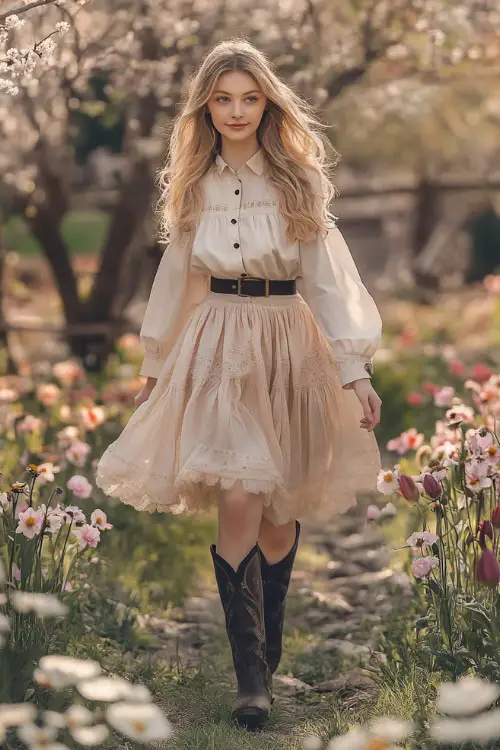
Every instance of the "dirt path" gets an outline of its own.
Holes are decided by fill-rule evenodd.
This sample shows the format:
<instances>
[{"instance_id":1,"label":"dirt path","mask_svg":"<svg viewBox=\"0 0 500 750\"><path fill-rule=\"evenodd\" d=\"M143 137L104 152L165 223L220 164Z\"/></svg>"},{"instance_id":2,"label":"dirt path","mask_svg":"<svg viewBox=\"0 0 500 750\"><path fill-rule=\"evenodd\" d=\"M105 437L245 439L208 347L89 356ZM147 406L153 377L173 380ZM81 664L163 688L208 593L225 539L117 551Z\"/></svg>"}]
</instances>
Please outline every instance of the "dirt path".
<instances>
[{"instance_id":1,"label":"dirt path","mask_svg":"<svg viewBox=\"0 0 500 750\"><path fill-rule=\"evenodd\" d=\"M329 736L342 730L342 722L351 721L350 712L367 706L374 694L374 686L363 666L377 661L376 640L396 601L411 595L406 578L389 567L390 555L385 538L377 527L364 525L364 506L326 524L304 523L288 601L283 659L274 681L276 697L271 723L256 737L233 728L230 721L230 708L234 687L230 652L224 629L223 616L215 585L201 596L193 597L168 620L149 618L144 626L157 637L159 647L155 657L188 669L192 677L184 676L174 688L166 682L160 698L178 731L176 740L167 746L176 750L229 750L244 748L299 750L304 737L314 731Z\"/></svg>"}]
</instances>

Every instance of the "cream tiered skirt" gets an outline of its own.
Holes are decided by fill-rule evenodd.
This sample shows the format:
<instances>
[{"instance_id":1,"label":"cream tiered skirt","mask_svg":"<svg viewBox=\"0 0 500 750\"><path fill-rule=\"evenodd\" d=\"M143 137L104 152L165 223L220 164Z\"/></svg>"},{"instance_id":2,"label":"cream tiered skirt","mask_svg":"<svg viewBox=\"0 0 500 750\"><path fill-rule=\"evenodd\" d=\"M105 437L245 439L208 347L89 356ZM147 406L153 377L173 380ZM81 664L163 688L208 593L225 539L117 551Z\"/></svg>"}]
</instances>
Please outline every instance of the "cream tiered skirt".
<instances>
[{"instance_id":1,"label":"cream tiered skirt","mask_svg":"<svg viewBox=\"0 0 500 750\"><path fill-rule=\"evenodd\" d=\"M210 293L196 309L164 364L160 376L148 400L136 409L118 439L107 448L97 467L96 483L104 492L141 511L183 513L210 510L221 492L241 480L246 491L263 495L264 515L276 526L300 518L328 518L355 505L357 492L375 490L381 458L374 434L361 428L362 408L354 392L341 387L330 347L316 323L310 310L300 295L256 298Z\"/></svg>"}]
</instances>

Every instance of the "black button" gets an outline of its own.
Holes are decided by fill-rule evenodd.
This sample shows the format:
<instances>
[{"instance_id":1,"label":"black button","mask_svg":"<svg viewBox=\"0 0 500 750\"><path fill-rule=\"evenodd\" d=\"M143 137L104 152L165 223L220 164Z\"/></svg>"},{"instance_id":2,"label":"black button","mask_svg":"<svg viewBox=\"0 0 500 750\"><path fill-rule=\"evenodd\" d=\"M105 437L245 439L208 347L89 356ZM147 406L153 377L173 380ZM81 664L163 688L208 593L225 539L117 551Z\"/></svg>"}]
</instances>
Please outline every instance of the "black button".
<instances>
[{"instance_id":1,"label":"black button","mask_svg":"<svg viewBox=\"0 0 500 750\"><path fill-rule=\"evenodd\" d=\"M239 195L239 191L240 193L239 189L236 189L235 192L236 195Z\"/></svg>"},{"instance_id":2,"label":"black button","mask_svg":"<svg viewBox=\"0 0 500 750\"><path fill-rule=\"evenodd\" d=\"M234 248L239 248L240 246L241 245L237 242L235 243L234 244Z\"/></svg>"},{"instance_id":3,"label":"black button","mask_svg":"<svg viewBox=\"0 0 500 750\"><path fill-rule=\"evenodd\" d=\"M231 218L231 223L234 224L238 223L237 222L237 220L233 218L232 220Z\"/></svg>"}]
</instances>

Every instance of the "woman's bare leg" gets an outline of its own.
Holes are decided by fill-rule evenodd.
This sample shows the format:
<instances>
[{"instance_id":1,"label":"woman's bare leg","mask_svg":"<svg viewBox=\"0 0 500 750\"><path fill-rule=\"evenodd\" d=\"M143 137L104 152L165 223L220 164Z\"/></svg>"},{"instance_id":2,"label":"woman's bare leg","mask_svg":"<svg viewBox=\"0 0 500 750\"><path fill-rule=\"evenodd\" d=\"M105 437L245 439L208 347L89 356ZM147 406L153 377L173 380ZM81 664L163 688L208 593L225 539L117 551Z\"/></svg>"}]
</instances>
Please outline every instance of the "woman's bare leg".
<instances>
[{"instance_id":1,"label":"woman's bare leg","mask_svg":"<svg viewBox=\"0 0 500 750\"><path fill-rule=\"evenodd\" d=\"M251 494L244 490L241 480L238 480L231 489L221 493L218 504L218 532L216 548L219 555L223 558L236 570L243 559L257 542L261 523L263 506L263 496L259 494Z\"/></svg>"},{"instance_id":2,"label":"woman's bare leg","mask_svg":"<svg viewBox=\"0 0 500 750\"><path fill-rule=\"evenodd\" d=\"M259 546L269 565L273 565L283 559L288 553L294 544L296 533L296 525L295 520L280 526L275 526L267 519L262 516L258 537Z\"/></svg>"}]
</instances>

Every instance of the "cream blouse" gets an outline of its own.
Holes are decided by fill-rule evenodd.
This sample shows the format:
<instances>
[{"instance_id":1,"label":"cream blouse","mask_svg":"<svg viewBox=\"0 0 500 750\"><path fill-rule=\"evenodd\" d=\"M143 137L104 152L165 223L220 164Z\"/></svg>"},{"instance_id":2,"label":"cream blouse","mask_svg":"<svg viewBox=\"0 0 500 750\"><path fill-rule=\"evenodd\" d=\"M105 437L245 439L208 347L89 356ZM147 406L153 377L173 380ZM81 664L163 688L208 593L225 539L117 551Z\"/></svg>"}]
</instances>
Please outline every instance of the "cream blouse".
<instances>
[{"instance_id":1,"label":"cream blouse","mask_svg":"<svg viewBox=\"0 0 500 750\"><path fill-rule=\"evenodd\" d=\"M364 285L344 239L337 227L332 224L326 238L319 235L310 242L289 241L286 236L286 225L280 214L278 196L274 187L266 181L264 155L261 148L236 172L219 155L202 180L204 206L191 247L186 247L175 234L162 257L155 277L140 334L146 352L140 375L158 377L164 361L191 314L208 293L210 275L223 278L236 278L244 273L253 277L275 279L297 279L297 289L312 311L319 326L332 348L342 386L350 388L353 381L372 376L372 358L380 342L382 323L376 304Z\"/></svg>"}]
</instances>

